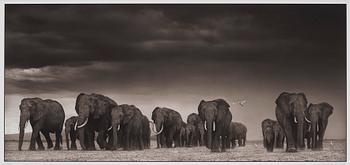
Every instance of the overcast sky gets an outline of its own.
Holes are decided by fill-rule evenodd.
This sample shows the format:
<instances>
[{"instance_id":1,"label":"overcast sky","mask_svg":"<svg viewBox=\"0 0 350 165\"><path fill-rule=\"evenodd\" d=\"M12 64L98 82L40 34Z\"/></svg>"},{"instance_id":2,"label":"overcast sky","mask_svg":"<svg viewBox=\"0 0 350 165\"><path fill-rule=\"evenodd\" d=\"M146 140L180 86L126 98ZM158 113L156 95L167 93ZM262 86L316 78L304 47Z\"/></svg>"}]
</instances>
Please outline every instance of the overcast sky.
<instances>
[{"instance_id":1,"label":"overcast sky","mask_svg":"<svg viewBox=\"0 0 350 165\"><path fill-rule=\"evenodd\" d=\"M168 107L180 112L185 122L189 113L196 112L200 101L222 98L230 103L234 121L243 122L248 128L248 139L261 139L261 121L267 118L275 119L275 100L281 92L304 92L309 102L318 103L325 101L334 106L334 112L330 119L325 138L346 138L346 5L340 5L6 5L5 15L5 133L18 133L19 110L18 106L23 97L36 97L56 99L63 105L67 118L76 114L74 108L76 98L80 92L88 93L95 92L111 97L119 104L134 104L149 117L155 106ZM233 100L245 99L249 102L243 107L232 105Z\"/></svg>"}]
</instances>

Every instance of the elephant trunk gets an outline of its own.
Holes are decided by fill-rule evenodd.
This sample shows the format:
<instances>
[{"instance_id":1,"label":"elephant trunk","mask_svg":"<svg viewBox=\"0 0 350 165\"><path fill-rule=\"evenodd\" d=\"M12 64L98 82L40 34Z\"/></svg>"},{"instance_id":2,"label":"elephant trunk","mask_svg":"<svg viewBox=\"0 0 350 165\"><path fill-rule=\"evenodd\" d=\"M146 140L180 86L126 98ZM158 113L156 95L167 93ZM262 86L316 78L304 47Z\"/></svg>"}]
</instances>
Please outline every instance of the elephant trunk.
<instances>
[{"instance_id":1,"label":"elephant trunk","mask_svg":"<svg viewBox=\"0 0 350 165\"><path fill-rule=\"evenodd\" d=\"M314 149L316 148L316 143L317 139L316 135L317 137L317 122L312 122L311 127L311 131L312 139L311 148Z\"/></svg>"},{"instance_id":2,"label":"elephant trunk","mask_svg":"<svg viewBox=\"0 0 350 165\"><path fill-rule=\"evenodd\" d=\"M20 127L19 139L18 150L21 151L22 149L23 140L24 136L24 131L26 123L28 119L29 118L21 115L20 120L19 129Z\"/></svg>"},{"instance_id":3,"label":"elephant trunk","mask_svg":"<svg viewBox=\"0 0 350 165\"><path fill-rule=\"evenodd\" d=\"M113 149L117 149L117 141L118 137L117 133L118 129L117 131L118 128L114 126L112 129L113 129L113 136L112 134L113 138L113 145L112 149L115 150ZM121 126L119 125L118 125L119 127Z\"/></svg>"},{"instance_id":4,"label":"elephant trunk","mask_svg":"<svg viewBox=\"0 0 350 165\"><path fill-rule=\"evenodd\" d=\"M303 122L304 118L303 116L300 120L298 117L297 130L297 148L301 149L305 148L304 139L304 127Z\"/></svg>"},{"instance_id":5,"label":"elephant trunk","mask_svg":"<svg viewBox=\"0 0 350 165\"><path fill-rule=\"evenodd\" d=\"M86 128L82 128L78 129L78 131L79 139L82 150L86 150L87 148L86 149L85 142L86 138L85 137L85 133L84 133Z\"/></svg>"},{"instance_id":6,"label":"elephant trunk","mask_svg":"<svg viewBox=\"0 0 350 165\"><path fill-rule=\"evenodd\" d=\"M207 122L206 121L207 135L207 147L211 149L212 147L212 136L213 130L212 128L213 124L212 126L213 122L211 121Z\"/></svg>"},{"instance_id":7,"label":"elephant trunk","mask_svg":"<svg viewBox=\"0 0 350 165\"><path fill-rule=\"evenodd\" d=\"M69 136L70 130L66 128L65 129L66 140L67 150L70 150L69 143L69 139L70 141Z\"/></svg>"}]
</instances>

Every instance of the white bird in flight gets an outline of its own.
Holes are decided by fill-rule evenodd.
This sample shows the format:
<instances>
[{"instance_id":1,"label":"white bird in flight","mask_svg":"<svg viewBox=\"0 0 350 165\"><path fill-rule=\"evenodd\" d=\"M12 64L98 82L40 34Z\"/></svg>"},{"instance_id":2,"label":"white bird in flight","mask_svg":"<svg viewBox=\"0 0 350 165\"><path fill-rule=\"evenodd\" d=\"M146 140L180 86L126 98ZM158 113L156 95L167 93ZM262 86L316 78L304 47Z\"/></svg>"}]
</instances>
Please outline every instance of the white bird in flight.
<instances>
[{"instance_id":1,"label":"white bird in flight","mask_svg":"<svg viewBox=\"0 0 350 165\"><path fill-rule=\"evenodd\" d=\"M233 104L239 104L242 108L246 102L247 104L247 100L239 100L241 101L237 101L235 102L234 100Z\"/></svg>"}]
</instances>

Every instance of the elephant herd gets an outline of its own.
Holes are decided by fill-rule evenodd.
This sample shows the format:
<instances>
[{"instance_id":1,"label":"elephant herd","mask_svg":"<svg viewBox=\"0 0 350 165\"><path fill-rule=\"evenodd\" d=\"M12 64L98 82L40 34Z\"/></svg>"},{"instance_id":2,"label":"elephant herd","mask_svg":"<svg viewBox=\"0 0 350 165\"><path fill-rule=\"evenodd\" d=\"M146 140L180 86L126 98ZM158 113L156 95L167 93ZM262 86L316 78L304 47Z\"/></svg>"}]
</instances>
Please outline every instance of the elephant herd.
<instances>
[{"instance_id":1,"label":"elephant herd","mask_svg":"<svg viewBox=\"0 0 350 165\"><path fill-rule=\"evenodd\" d=\"M328 119L333 112L333 108L329 103L324 102L317 104L309 104L304 93L290 93L284 92L279 95L275 102L276 104L275 114L276 114L277 121L268 119L263 120L261 124L263 137L263 143L268 152L272 152L274 148L283 148L283 143L286 138L286 145L287 143L286 152L294 152L305 149L305 139L307 145L306 145L308 149L317 150L322 150L323 146L323 141L326 128L328 123Z\"/></svg>"},{"instance_id":2,"label":"elephant herd","mask_svg":"<svg viewBox=\"0 0 350 165\"><path fill-rule=\"evenodd\" d=\"M150 148L151 140L151 130L155 133L157 140L157 148L205 146L213 152L223 152L228 148L234 148L238 142L238 146L245 146L247 132L247 128L244 124L237 122L232 122L232 114L230 111L230 106L224 99L217 99L210 101L201 100L198 106L198 113L192 113L187 116L187 122L184 122L179 112L165 107L156 107L151 114L151 121L142 113L140 109L133 105L123 104L118 104L109 97L99 94L86 94L82 93L77 96L75 107L77 115L69 118L64 123L65 115L63 108L58 102L50 99L45 100L38 98L23 98L20 105L20 128L18 150L22 149L25 126L29 119L33 131L31 137L29 150L35 150L38 144L38 150L43 150L44 147L40 137L40 131L44 136L48 144L47 148L53 148L53 143L49 135L49 133L56 133L55 151L60 149L63 141L61 133L65 124L66 145L68 150L77 150L76 140L78 139L82 150L96 150L95 141L101 150L116 150L120 148L124 150L141 150ZM286 139L287 145L287 152L292 152L299 148L304 147L304 138L308 139L308 147L321 149L325 129L327 125L328 118L332 113L332 106L326 103L316 104L311 104L306 108L307 102L305 95L301 93L297 94L284 92L276 99L276 113L277 121L267 119L262 122L263 143L265 148L269 151L273 151L273 148L283 148L284 139Z\"/></svg>"}]
</instances>

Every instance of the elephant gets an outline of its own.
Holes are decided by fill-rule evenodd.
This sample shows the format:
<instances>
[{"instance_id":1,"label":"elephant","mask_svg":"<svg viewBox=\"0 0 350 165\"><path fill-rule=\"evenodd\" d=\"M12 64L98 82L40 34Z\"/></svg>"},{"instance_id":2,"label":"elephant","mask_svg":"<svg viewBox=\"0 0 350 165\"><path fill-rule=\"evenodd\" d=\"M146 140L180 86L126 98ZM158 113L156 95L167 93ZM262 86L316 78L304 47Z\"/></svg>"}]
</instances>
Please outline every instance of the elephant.
<instances>
[{"instance_id":1,"label":"elephant","mask_svg":"<svg viewBox=\"0 0 350 165\"><path fill-rule=\"evenodd\" d=\"M264 147L267 148L266 141L266 136L264 135L264 131L267 127L271 127L273 129L274 133L274 143L273 147L276 148L283 148L283 145L285 137L284 132L277 121L270 119L265 119L264 121L263 119L261 126L262 124L262 130L264 141L263 139L264 145Z\"/></svg>"},{"instance_id":2,"label":"elephant","mask_svg":"<svg viewBox=\"0 0 350 165\"><path fill-rule=\"evenodd\" d=\"M182 122L182 126L180 132L180 147L182 147L186 146L187 142L186 134L186 130L187 124L184 122Z\"/></svg>"},{"instance_id":3,"label":"elephant","mask_svg":"<svg viewBox=\"0 0 350 165\"><path fill-rule=\"evenodd\" d=\"M77 149L76 142L77 136L77 132L78 131L74 130L74 126L78 119L78 116L73 116L69 118L65 121L65 129L66 141L67 149L70 150L75 150ZM71 141L71 146L69 145L69 141ZM69 138L70 136L70 140Z\"/></svg>"},{"instance_id":4,"label":"elephant","mask_svg":"<svg viewBox=\"0 0 350 165\"><path fill-rule=\"evenodd\" d=\"M144 137L143 130L143 119L144 117L140 110L135 106L133 105L123 104L119 106L122 109L123 115L121 122L122 140L124 150L132 150L136 149L143 150L144 148L144 140L143 135ZM148 124L148 119L147 122Z\"/></svg>"},{"instance_id":5,"label":"elephant","mask_svg":"<svg viewBox=\"0 0 350 165\"><path fill-rule=\"evenodd\" d=\"M61 149L60 144L62 144L62 136L61 134L65 117L65 113L62 106L59 102L49 99L44 100L40 98L37 97L33 98L26 98L22 99L19 107L20 111L20 120L19 127L20 129L18 150L22 150L23 139L24 135L24 129L27 122L29 119L33 131L31 137L29 150L35 150L35 142L37 142L39 150L44 150L43 144L41 140L39 132L40 132L44 135L48 145L47 148L52 148L53 144L51 139L48 133L55 133L56 137L56 141L55 145L54 150L58 150Z\"/></svg>"},{"instance_id":6,"label":"elephant","mask_svg":"<svg viewBox=\"0 0 350 165\"><path fill-rule=\"evenodd\" d=\"M179 147L180 145L180 133L183 121L181 115L176 111L168 108L162 107L164 108L157 107L153 110L152 115L152 119L156 128L157 140L157 144L163 145L162 144L162 138L165 137L165 143L167 148L171 148L173 143L175 143L174 147ZM156 146L159 147L159 145Z\"/></svg>"},{"instance_id":7,"label":"elephant","mask_svg":"<svg viewBox=\"0 0 350 165\"><path fill-rule=\"evenodd\" d=\"M264 143L268 152L273 152L275 137L274 131L273 128L274 127L268 126L263 130L264 142Z\"/></svg>"},{"instance_id":8,"label":"elephant","mask_svg":"<svg viewBox=\"0 0 350 165\"><path fill-rule=\"evenodd\" d=\"M144 148L149 149L150 147L150 135L151 133L150 126L148 118L144 115L143 114L142 121L143 136L142 134L144 142Z\"/></svg>"},{"instance_id":9,"label":"elephant","mask_svg":"<svg viewBox=\"0 0 350 165\"><path fill-rule=\"evenodd\" d=\"M247 130L246 126L244 124L237 122L231 122L230 128L231 130L231 134L229 139L232 143L233 148L236 144L235 142L237 139L239 147L245 146Z\"/></svg>"},{"instance_id":10,"label":"elephant","mask_svg":"<svg viewBox=\"0 0 350 165\"><path fill-rule=\"evenodd\" d=\"M282 92L275 101L276 105L275 113L278 122L284 131L286 138L287 145L286 152L295 152L299 149L305 149L304 138L304 130L303 132L304 127L305 113L308 103L306 97L304 93L292 93Z\"/></svg>"},{"instance_id":11,"label":"elephant","mask_svg":"<svg viewBox=\"0 0 350 165\"><path fill-rule=\"evenodd\" d=\"M230 124L232 120L232 115L229 109L230 105L223 99L215 99L217 100L207 101L201 100L201 101L198 107L198 113L202 121L204 126L207 131L207 141L206 143L208 148L213 152L220 152L220 150L219 146L221 146L221 152L225 152L226 148L226 144L228 143L228 139L229 133L227 130L229 130Z\"/></svg>"},{"instance_id":12,"label":"elephant","mask_svg":"<svg viewBox=\"0 0 350 165\"><path fill-rule=\"evenodd\" d=\"M77 98L75 108L78 115L78 120L75 127L78 132L80 139L80 145L83 150L95 150L95 146L85 146L85 139L87 139L89 144L94 144L94 139L91 138L95 132L98 132L97 139L97 143L102 150L106 149L110 150L110 146L111 140L107 143L107 137L108 129L110 129L111 123L111 110L119 105L114 101L108 97L100 94L94 94L96 93L88 94L80 93Z\"/></svg>"},{"instance_id":13,"label":"elephant","mask_svg":"<svg viewBox=\"0 0 350 165\"><path fill-rule=\"evenodd\" d=\"M202 120L199 115L195 113L191 113L187 118L187 123L192 125L195 126L195 130L193 140L195 146L198 146L198 142L200 146L201 146L205 145L204 141L204 137L205 133L204 126Z\"/></svg>"},{"instance_id":14,"label":"elephant","mask_svg":"<svg viewBox=\"0 0 350 165\"><path fill-rule=\"evenodd\" d=\"M275 141L274 147L277 148L283 148L285 137L284 131L283 130L277 121L274 121L273 130L274 130L275 138L274 143Z\"/></svg>"},{"instance_id":15,"label":"elephant","mask_svg":"<svg viewBox=\"0 0 350 165\"><path fill-rule=\"evenodd\" d=\"M333 111L333 107L329 104L325 102L321 102L323 103L315 104L310 104L305 113L307 115L306 116L305 120L310 122L311 126L311 131L310 129L311 135L311 149L314 150L322 150L323 148L323 140L325 132L328 122L328 118L332 115Z\"/></svg>"},{"instance_id":16,"label":"elephant","mask_svg":"<svg viewBox=\"0 0 350 165\"><path fill-rule=\"evenodd\" d=\"M197 146L198 143L195 141L196 135L196 127L192 124L190 124L188 123L185 128L186 144L187 147L196 146Z\"/></svg>"}]
</instances>

